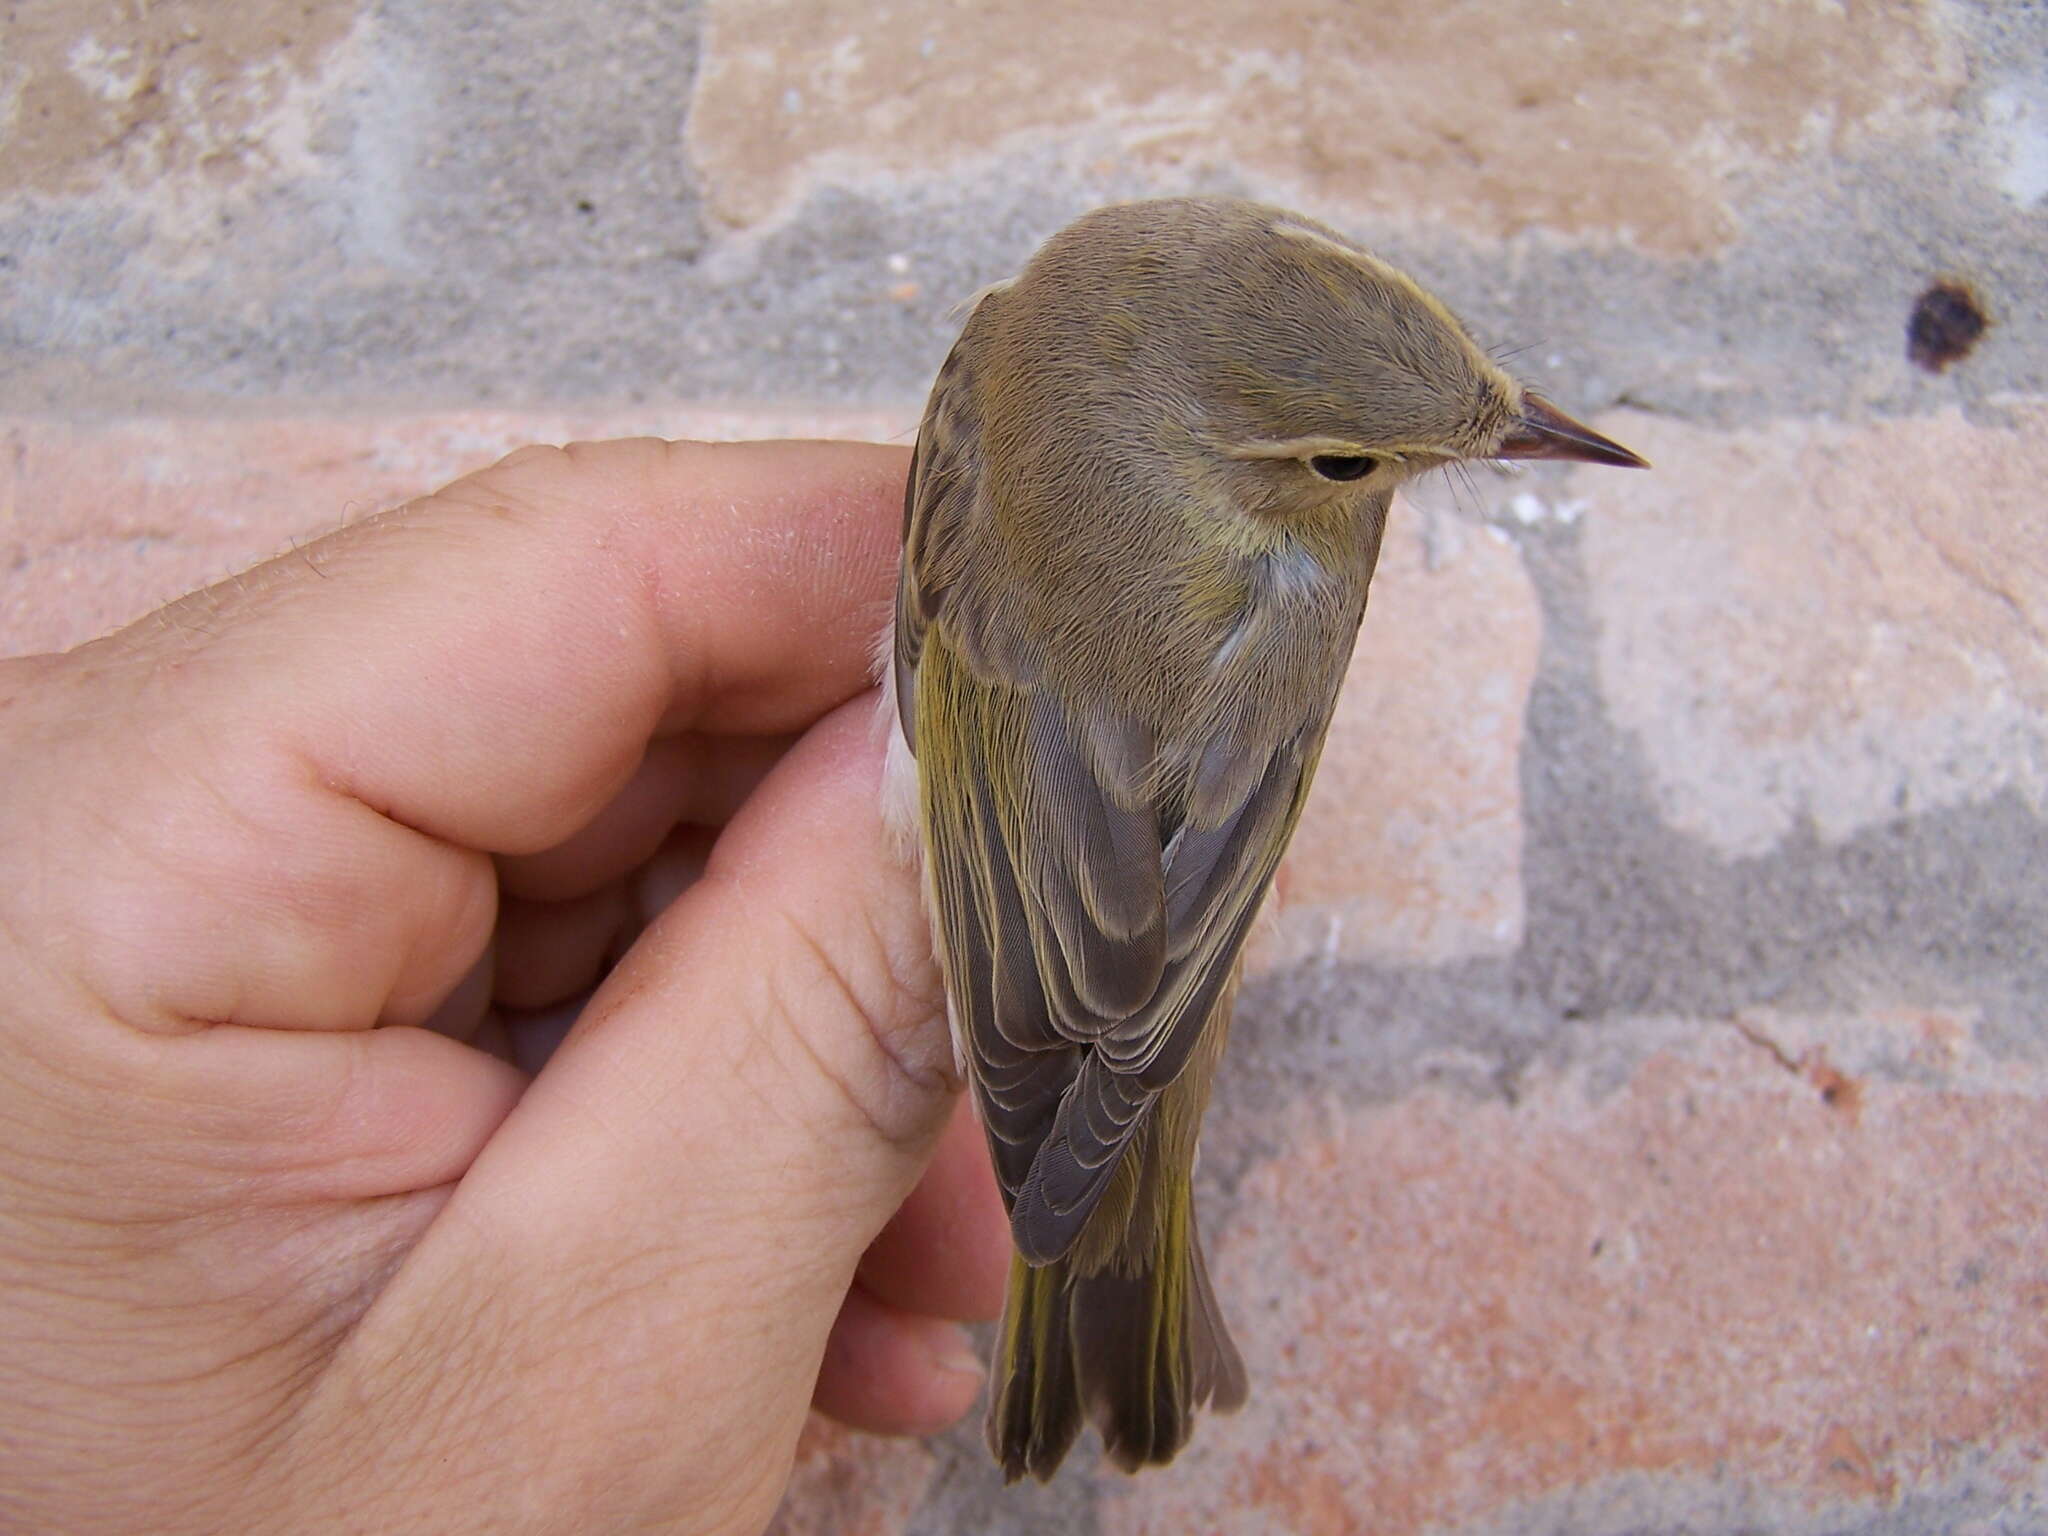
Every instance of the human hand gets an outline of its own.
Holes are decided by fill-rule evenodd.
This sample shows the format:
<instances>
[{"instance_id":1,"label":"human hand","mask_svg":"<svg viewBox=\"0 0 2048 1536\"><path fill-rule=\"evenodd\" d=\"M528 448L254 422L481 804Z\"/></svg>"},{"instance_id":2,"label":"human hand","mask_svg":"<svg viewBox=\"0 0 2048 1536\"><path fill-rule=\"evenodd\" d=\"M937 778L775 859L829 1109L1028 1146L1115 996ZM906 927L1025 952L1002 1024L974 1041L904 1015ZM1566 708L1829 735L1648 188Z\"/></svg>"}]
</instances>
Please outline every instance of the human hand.
<instances>
[{"instance_id":1,"label":"human hand","mask_svg":"<svg viewBox=\"0 0 2048 1536\"><path fill-rule=\"evenodd\" d=\"M936 976L913 879L884 848L867 661L892 574L905 454L851 445L677 445L640 441L524 451L400 512L369 519L69 654L0 664L0 1459L0 1528L89 1532L758 1530L776 1507L808 1403L870 1429L931 1430L964 1412L981 1384L959 1320L998 1308L1008 1239L975 1131L958 1109ZM539 1075L521 1011L570 1000L603 979ZM688 880L640 932L642 904Z\"/></svg>"}]
</instances>

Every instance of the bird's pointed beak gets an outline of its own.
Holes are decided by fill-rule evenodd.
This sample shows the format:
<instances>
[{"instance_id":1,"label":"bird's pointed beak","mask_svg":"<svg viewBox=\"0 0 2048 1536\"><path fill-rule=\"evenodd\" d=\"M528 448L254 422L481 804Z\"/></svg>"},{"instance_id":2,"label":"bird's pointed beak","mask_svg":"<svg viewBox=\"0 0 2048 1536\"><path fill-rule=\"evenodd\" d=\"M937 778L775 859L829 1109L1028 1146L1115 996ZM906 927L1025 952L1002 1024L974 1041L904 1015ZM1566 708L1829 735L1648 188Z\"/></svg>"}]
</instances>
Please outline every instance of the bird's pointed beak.
<instances>
[{"instance_id":1,"label":"bird's pointed beak","mask_svg":"<svg viewBox=\"0 0 2048 1536\"><path fill-rule=\"evenodd\" d=\"M1522 414L1494 454L1495 458L1522 460L1547 459L1576 461L1622 467L1650 468L1647 460L1570 417L1538 394L1524 393Z\"/></svg>"}]
</instances>

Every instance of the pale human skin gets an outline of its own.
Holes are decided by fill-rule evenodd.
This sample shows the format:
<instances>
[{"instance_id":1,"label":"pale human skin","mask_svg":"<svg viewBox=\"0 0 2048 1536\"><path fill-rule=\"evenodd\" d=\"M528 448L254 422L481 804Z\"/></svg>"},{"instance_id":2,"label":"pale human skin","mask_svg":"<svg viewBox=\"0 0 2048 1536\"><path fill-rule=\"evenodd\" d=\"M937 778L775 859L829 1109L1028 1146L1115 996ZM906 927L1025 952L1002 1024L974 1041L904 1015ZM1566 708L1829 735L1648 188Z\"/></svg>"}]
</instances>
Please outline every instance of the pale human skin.
<instances>
[{"instance_id":1,"label":"pale human skin","mask_svg":"<svg viewBox=\"0 0 2048 1536\"><path fill-rule=\"evenodd\" d=\"M91 1532L756 1532L775 1510L809 1406L880 1431L928 1432L966 1412L982 1387L973 1347L956 1322L998 1310L1009 1238L975 1129L961 1114L919 894L879 826L869 651L893 584L906 452L839 444L697 446L638 441L525 451L397 513L368 520L69 654L0 664L0 1530ZM602 979L577 1025L540 1070L516 1011L572 998ZM670 891L709 860L604 977L614 945L638 929L634 892Z\"/></svg>"}]
</instances>

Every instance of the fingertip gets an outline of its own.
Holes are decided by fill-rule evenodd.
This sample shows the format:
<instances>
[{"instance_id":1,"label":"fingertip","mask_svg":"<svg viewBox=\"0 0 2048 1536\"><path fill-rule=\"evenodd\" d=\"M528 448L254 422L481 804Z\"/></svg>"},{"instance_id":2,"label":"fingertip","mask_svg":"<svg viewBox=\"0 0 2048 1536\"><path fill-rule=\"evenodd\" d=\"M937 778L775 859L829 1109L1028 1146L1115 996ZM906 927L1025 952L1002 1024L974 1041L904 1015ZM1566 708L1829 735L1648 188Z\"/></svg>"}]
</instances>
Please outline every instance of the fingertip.
<instances>
[{"instance_id":1,"label":"fingertip","mask_svg":"<svg viewBox=\"0 0 2048 1536\"><path fill-rule=\"evenodd\" d=\"M985 1381L985 1371L970 1335L959 1324L890 1308L856 1285L848 1294L828 1339L813 1398L815 1408L847 1426L874 1433L911 1435L935 1433L953 1424L973 1406Z\"/></svg>"},{"instance_id":2,"label":"fingertip","mask_svg":"<svg viewBox=\"0 0 2048 1536\"><path fill-rule=\"evenodd\" d=\"M395 1026L363 1031L313 1032L218 1025L169 1042L163 1058L163 1091L184 1104L212 1106L223 1157L234 1170L263 1172L269 1188L290 1199L362 1199L431 1188L460 1179L513 1108L529 1080L516 1067L468 1044L422 1028Z\"/></svg>"},{"instance_id":3,"label":"fingertip","mask_svg":"<svg viewBox=\"0 0 2048 1536\"><path fill-rule=\"evenodd\" d=\"M366 1065L352 1103L337 1120L337 1131L355 1131L354 1145L343 1139L341 1146L354 1153L360 1176L375 1177L393 1188L427 1188L459 1178L516 1105L529 1078L509 1062L463 1042L420 1028L385 1028L357 1036Z\"/></svg>"},{"instance_id":4,"label":"fingertip","mask_svg":"<svg viewBox=\"0 0 2048 1536\"><path fill-rule=\"evenodd\" d=\"M632 892L621 881L571 900L538 902L509 899L504 903L495 948L495 974L491 1000L503 1008L526 1011L550 1007L595 987L609 961L621 950L636 921Z\"/></svg>"},{"instance_id":5,"label":"fingertip","mask_svg":"<svg viewBox=\"0 0 2048 1536\"><path fill-rule=\"evenodd\" d=\"M864 1255L859 1270L861 1281L878 1297L899 1308L966 1321L987 1321L1000 1314L1010 1265L1011 1239L983 1136L969 1101L963 1095L957 1102L924 1176Z\"/></svg>"}]
</instances>

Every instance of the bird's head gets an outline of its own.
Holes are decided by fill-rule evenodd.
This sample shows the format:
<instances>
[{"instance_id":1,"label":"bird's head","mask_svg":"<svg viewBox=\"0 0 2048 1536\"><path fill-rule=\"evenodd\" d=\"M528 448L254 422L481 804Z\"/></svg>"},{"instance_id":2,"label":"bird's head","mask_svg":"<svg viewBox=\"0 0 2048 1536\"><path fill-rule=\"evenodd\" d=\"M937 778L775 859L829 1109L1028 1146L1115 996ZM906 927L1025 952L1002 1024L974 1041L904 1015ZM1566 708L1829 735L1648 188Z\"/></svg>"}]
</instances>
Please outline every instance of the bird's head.
<instances>
[{"instance_id":1,"label":"bird's head","mask_svg":"<svg viewBox=\"0 0 2048 1536\"><path fill-rule=\"evenodd\" d=\"M1174 199L1115 205L1084 218L1046 246L1018 286L1084 297L1056 353L1097 364L1076 373L1125 424L1142 426L1157 452L1187 478L1207 481L1248 512L1282 516L1335 503L1386 497L1401 481L1458 461L1546 458L1638 467L1646 462L1522 386L1478 346L1450 310L1404 272L1319 225L1278 209L1229 200Z\"/></svg>"}]
</instances>

